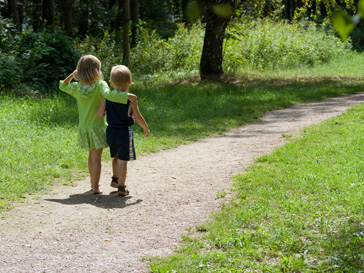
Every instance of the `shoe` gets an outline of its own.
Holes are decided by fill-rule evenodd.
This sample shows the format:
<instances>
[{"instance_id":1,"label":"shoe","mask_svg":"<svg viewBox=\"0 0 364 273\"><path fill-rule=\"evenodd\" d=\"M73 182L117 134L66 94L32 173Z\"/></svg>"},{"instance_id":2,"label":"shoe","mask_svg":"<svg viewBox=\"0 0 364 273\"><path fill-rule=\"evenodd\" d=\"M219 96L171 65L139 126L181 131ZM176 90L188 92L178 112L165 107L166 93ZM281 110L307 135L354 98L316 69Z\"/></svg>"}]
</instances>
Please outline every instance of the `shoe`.
<instances>
[{"instance_id":1,"label":"shoe","mask_svg":"<svg viewBox=\"0 0 364 273\"><path fill-rule=\"evenodd\" d=\"M125 185L118 185L118 195L121 196L125 196L129 195L129 191L127 190Z\"/></svg>"},{"instance_id":2,"label":"shoe","mask_svg":"<svg viewBox=\"0 0 364 273\"><path fill-rule=\"evenodd\" d=\"M112 180L110 186L114 188L118 188L118 179L119 178L112 176Z\"/></svg>"}]
</instances>

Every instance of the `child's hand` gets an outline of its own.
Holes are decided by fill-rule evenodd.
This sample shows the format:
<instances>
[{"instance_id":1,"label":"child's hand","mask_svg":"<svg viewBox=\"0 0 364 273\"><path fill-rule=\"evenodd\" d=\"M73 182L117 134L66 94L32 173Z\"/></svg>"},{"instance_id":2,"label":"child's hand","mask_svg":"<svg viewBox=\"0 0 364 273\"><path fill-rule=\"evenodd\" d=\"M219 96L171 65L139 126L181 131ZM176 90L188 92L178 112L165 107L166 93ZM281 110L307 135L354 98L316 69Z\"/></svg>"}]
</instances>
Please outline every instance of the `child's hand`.
<instances>
[{"instance_id":1,"label":"child's hand","mask_svg":"<svg viewBox=\"0 0 364 273\"><path fill-rule=\"evenodd\" d=\"M144 130L145 137L149 137L150 133L149 128L148 130Z\"/></svg>"},{"instance_id":2,"label":"child's hand","mask_svg":"<svg viewBox=\"0 0 364 273\"><path fill-rule=\"evenodd\" d=\"M133 94L129 93L128 100L132 102L133 104L137 104L137 96Z\"/></svg>"},{"instance_id":3,"label":"child's hand","mask_svg":"<svg viewBox=\"0 0 364 273\"><path fill-rule=\"evenodd\" d=\"M64 83L69 84L75 77L77 73L77 70L76 70L72 72L68 77L63 80Z\"/></svg>"}]
</instances>

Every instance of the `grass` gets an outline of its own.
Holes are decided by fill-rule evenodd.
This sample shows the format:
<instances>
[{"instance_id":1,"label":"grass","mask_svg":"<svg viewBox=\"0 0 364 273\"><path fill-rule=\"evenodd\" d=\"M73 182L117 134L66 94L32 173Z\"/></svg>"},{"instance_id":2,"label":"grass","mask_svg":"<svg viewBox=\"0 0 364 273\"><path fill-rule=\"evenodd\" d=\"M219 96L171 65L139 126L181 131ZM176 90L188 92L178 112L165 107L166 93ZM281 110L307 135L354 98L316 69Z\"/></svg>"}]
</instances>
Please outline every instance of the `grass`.
<instances>
[{"instance_id":1,"label":"grass","mask_svg":"<svg viewBox=\"0 0 364 273\"><path fill-rule=\"evenodd\" d=\"M135 77L136 81L131 90L139 96L139 106L151 129L151 138L145 139L138 125L134 125L137 155L155 152L191 142L201 138L220 133L230 128L240 126L258 119L268 111L288 107L294 104L319 100L323 98L356 92L363 89L364 82L359 73L362 69L364 55L354 55L350 58L345 58L332 64L306 69L283 72L253 72L240 74L238 78L228 78L225 84L199 83L192 78L188 81L171 84L160 84L161 80L154 77L145 85L146 78ZM74 174L87 172L87 153L78 148L76 142L77 122L78 124L76 101L68 95L56 93L48 96L31 95L21 96L2 91L0 102L0 127L2 134L0 141L0 211L10 207L12 201L21 200L25 195L49 188L56 180L69 185L76 178ZM104 151L104 160L109 160L107 151Z\"/></svg>"},{"instance_id":2,"label":"grass","mask_svg":"<svg viewBox=\"0 0 364 273\"><path fill-rule=\"evenodd\" d=\"M244 78L240 84L191 83L183 84L155 85L148 88L140 88L137 83L132 91L138 95L140 109L147 121L151 131L151 136L145 139L138 124L134 126L137 155L155 152L223 132L227 129L243 125L258 119L270 110L285 108L294 104L320 100L326 97L337 96L356 92L363 89L363 81L357 77L344 77L339 80L335 78L303 78L301 82L293 78L280 78L268 79L258 78ZM87 152L80 150L76 143L76 133L78 123L76 101L66 94L59 94L41 97L21 97L2 93L0 103L0 127L2 135L0 139L0 211L11 207L11 201L20 200L27 194L32 194L40 190L49 189L57 179L66 184L72 184L72 180L77 179L75 174L87 172ZM109 160L107 149L103 155L104 160Z\"/></svg>"},{"instance_id":3,"label":"grass","mask_svg":"<svg viewBox=\"0 0 364 273\"><path fill-rule=\"evenodd\" d=\"M151 266L153 272L321 272L363 272L364 264L364 150L364 104L351 109L345 114L304 130L301 138L291 138L290 142L269 155L258 158L245 174L236 176L234 180L234 189L236 193L231 203L227 204L197 231L198 235L185 236L184 242L175 255L155 261Z\"/></svg>"}]
</instances>

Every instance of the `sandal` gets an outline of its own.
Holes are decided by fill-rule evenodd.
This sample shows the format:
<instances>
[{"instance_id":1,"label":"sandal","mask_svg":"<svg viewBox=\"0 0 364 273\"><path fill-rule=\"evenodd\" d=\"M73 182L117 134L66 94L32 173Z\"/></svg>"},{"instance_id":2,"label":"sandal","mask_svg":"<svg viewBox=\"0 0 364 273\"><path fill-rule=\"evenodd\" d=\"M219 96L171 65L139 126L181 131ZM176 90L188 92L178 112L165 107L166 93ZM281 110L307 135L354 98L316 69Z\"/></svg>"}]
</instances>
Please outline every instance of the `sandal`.
<instances>
[{"instance_id":1,"label":"sandal","mask_svg":"<svg viewBox=\"0 0 364 273\"><path fill-rule=\"evenodd\" d=\"M118 177L112 176L112 180L110 186L114 188L118 188Z\"/></svg>"},{"instance_id":2,"label":"sandal","mask_svg":"<svg viewBox=\"0 0 364 273\"><path fill-rule=\"evenodd\" d=\"M129 195L129 191L130 190L126 189L126 185L118 185L118 195L121 196L125 196Z\"/></svg>"}]
</instances>

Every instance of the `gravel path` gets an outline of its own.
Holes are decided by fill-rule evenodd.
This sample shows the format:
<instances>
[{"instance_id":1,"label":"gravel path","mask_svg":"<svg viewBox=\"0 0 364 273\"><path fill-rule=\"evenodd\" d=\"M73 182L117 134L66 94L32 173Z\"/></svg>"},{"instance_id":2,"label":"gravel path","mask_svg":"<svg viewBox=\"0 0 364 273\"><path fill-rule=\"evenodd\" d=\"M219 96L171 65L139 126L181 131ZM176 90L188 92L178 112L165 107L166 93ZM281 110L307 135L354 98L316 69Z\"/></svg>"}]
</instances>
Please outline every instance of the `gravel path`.
<instances>
[{"instance_id":1,"label":"gravel path","mask_svg":"<svg viewBox=\"0 0 364 273\"><path fill-rule=\"evenodd\" d=\"M364 102L364 93L328 99L320 102L296 106L288 109L270 112L259 122L187 145L138 158L138 160L130 163L127 183L132 195L125 198L118 197L109 186L111 174L111 162L103 165L101 185L105 193L101 195L94 195L89 192L89 180L78 181L75 187L61 186L38 198L31 196L6 214L0 222L0 272L132 272L148 272L148 265L143 257L171 255L181 241L181 236L196 225L206 220L213 211L219 209L219 204L223 199L217 198L217 193L230 190L232 183L229 178L245 169L257 157L271 152L277 147L286 143L281 134L293 134L305 127L342 113L352 106Z\"/></svg>"}]
</instances>

